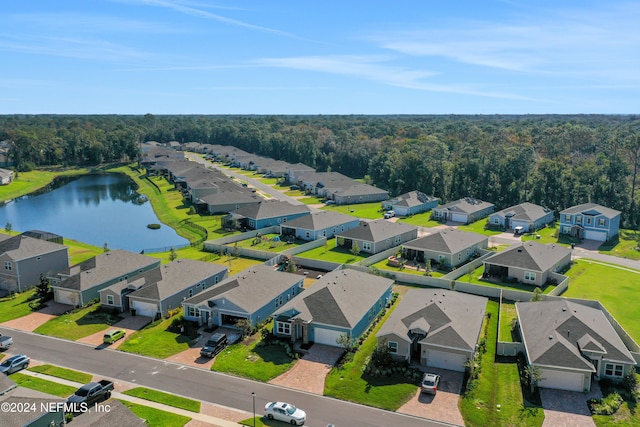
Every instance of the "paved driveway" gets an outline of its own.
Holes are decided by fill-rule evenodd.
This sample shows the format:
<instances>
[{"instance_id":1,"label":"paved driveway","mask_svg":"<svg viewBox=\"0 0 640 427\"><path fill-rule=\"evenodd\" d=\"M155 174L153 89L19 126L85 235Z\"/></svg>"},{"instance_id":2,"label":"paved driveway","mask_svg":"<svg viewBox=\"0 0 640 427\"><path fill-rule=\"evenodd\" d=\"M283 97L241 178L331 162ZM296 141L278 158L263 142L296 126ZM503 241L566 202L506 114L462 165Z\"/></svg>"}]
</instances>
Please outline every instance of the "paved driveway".
<instances>
[{"instance_id":1,"label":"paved driveway","mask_svg":"<svg viewBox=\"0 0 640 427\"><path fill-rule=\"evenodd\" d=\"M25 316L7 321L1 324L4 326L28 332L31 332L43 324L57 316L73 308L69 305L60 304L53 301L48 301L46 307L39 311L31 313Z\"/></svg>"},{"instance_id":2,"label":"paved driveway","mask_svg":"<svg viewBox=\"0 0 640 427\"><path fill-rule=\"evenodd\" d=\"M140 316L131 316L127 315L124 319L96 333L80 339L76 341L90 344L96 346L96 349L101 349L106 348L117 349L130 335L146 326L152 319L148 317ZM112 329L125 329L125 337L111 344L104 344L103 339L104 333Z\"/></svg>"},{"instance_id":3,"label":"paved driveway","mask_svg":"<svg viewBox=\"0 0 640 427\"><path fill-rule=\"evenodd\" d=\"M436 395L432 395L421 393L419 388L410 400L397 410L397 412L449 423L462 426L464 425L464 421L460 413L458 406L463 380L464 373L435 368L429 368L429 372L435 373L441 376L441 380Z\"/></svg>"},{"instance_id":4,"label":"paved driveway","mask_svg":"<svg viewBox=\"0 0 640 427\"><path fill-rule=\"evenodd\" d=\"M296 364L290 370L270 381L269 383L283 386L316 394L323 395L326 376L345 350L321 344L314 344L309 350L309 352L296 362Z\"/></svg>"},{"instance_id":5,"label":"paved driveway","mask_svg":"<svg viewBox=\"0 0 640 427\"><path fill-rule=\"evenodd\" d=\"M541 388L540 393L545 416L543 427L553 427L557 426L570 427L596 427L586 401L592 398L601 398L602 394L598 382L592 382L591 393L576 392L560 390Z\"/></svg>"}]
</instances>

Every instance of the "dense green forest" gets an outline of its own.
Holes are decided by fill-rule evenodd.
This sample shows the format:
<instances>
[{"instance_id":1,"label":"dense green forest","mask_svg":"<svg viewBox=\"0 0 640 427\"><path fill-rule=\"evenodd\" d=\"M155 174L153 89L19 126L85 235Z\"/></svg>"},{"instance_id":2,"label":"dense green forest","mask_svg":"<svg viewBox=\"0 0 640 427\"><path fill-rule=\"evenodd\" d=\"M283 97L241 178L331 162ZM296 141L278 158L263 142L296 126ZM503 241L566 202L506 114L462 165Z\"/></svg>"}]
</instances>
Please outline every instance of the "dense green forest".
<instances>
[{"instance_id":1,"label":"dense green forest","mask_svg":"<svg viewBox=\"0 0 640 427\"><path fill-rule=\"evenodd\" d=\"M370 183L388 190L394 195L414 189L439 197L444 201L470 196L493 202L500 209L526 200L558 210L580 203L594 202L623 211L624 226L637 229L638 220L636 195L638 168L640 161L640 117L592 115L408 116L197 116L146 116L102 115L89 116L47 115L26 116L18 115L0 116L0 141L8 141L8 157L18 171L54 165L88 165L137 159L139 142L152 140L160 142L196 142L236 146L244 150L292 162L303 162L322 171L334 170L356 178L365 177Z\"/></svg>"}]
</instances>

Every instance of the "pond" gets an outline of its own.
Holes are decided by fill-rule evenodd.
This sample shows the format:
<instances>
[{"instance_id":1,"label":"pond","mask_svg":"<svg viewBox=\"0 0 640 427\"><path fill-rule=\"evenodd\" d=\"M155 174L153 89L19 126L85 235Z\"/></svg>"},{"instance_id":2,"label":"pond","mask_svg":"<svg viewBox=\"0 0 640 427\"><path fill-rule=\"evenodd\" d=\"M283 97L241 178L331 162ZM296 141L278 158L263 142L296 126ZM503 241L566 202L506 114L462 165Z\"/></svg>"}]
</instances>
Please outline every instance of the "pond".
<instances>
[{"instance_id":1,"label":"pond","mask_svg":"<svg viewBox=\"0 0 640 427\"><path fill-rule=\"evenodd\" d=\"M138 252L145 249L176 246L188 243L188 240L178 235L175 230L163 224L156 230L148 229L147 224L160 223L147 199L137 193L135 185L125 174L92 174L73 178L57 179L50 188L44 191L17 199L0 208L0 227L4 228L9 221L15 231L40 230L59 234L66 238L72 239L102 247L105 243L111 249L122 249Z\"/></svg>"}]
</instances>

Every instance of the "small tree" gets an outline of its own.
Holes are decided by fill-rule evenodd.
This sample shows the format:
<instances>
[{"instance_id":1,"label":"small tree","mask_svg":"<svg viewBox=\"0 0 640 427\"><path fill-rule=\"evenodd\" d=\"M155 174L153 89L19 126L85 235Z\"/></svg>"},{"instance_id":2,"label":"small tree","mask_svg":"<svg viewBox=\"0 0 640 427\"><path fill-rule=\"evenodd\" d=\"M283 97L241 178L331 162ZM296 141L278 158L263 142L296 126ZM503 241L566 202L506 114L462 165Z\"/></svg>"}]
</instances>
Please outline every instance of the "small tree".
<instances>
[{"instance_id":1,"label":"small tree","mask_svg":"<svg viewBox=\"0 0 640 427\"><path fill-rule=\"evenodd\" d=\"M170 249L169 260L171 261L175 261L178 257L178 255L172 246Z\"/></svg>"},{"instance_id":2,"label":"small tree","mask_svg":"<svg viewBox=\"0 0 640 427\"><path fill-rule=\"evenodd\" d=\"M50 281L44 275L40 274L39 284L36 287L36 294L41 300L45 301L51 299L53 295L50 289Z\"/></svg>"},{"instance_id":3,"label":"small tree","mask_svg":"<svg viewBox=\"0 0 640 427\"><path fill-rule=\"evenodd\" d=\"M237 241L234 245L233 254L236 259L238 259L240 256L240 252Z\"/></svg>"},{"instance_id":4,"label":"small tree","mask_svg":"<svg viewBox=\"0 0 640 427\"><path fill-rule=\"evenodd\" d=\"M530 301L533 302L538 302L542 300L542 291L540 287L536 287L533 292L533 295Z\"/></svg>"},{"instance_id":5,"label":"small tree","mask_svg":"<svg viewBox=\"0 0 640 427\"><path fill-rule=\"evenodd\" d=\"M360 252L360 248L357 242L354 241L351 248L351 252L354 256L358 256Z\"/></svg>"},{"instance_id":6,"label":"small tree","mask_svg":"<svg viewBox=\"0 0 640 427\"><path fill-rule=\"evenodd\" d=\"M454 291L456 286L456 282L455 280L451 280L450 284L450 288L453 292Z\"/></svg>"},{"instance_id":7,"label":"small tree","mask_svg":"<svg viewBox=\"0 0 640 427\"><path fill-rule=\"evenodd\" d=\"M289 257L287 262L287 266L286 271L291 273L295 273L297 271L297 267L295 263L291 257Z\"/></svg>"},{"instance_id":8,"label":"small tree","mask_svg":"<svg viewBox=\"0 0 640 427\"><path fill-rule=\"evenodd\" d=\"M534 390L538 382L538 381L542 379L542 373L540 369L536 366L528 365L524 370L524 381L530 388L532 394Z\"/></svg>"},{"instance_id":9,"label":"small tree","mask_svg":"<svg viewBox=\"0 0 640 427\"><path fill-rule=\"evenodd\" d=\"M8 233L12 231L12 223L10 222L6 222L5 227L5 231L8 232Z\"/></svg>"},{"instance_id":10,"label":"small tree","mask_svg":"<svg viewBox=\"0 0 640 427\"><path fill-rule=\"evenodd\" d=\"M336 339L336 343L347 351L351 351L353 348L355 344L355 339L354 339L349 335L345 333L343 333Z\"/></svg>"},{"instance_id":11,"label":"small tree","mask_svg":"<svg viewBox=\"0 0 640 427\"><path fill-rule=\"evenodd\" d=\"M240 330L243 338L249 334L251 330L251 324L249 320L244 318L243 319L239 319L235 322L234 326Z\"/></svg>"}]
</instances>

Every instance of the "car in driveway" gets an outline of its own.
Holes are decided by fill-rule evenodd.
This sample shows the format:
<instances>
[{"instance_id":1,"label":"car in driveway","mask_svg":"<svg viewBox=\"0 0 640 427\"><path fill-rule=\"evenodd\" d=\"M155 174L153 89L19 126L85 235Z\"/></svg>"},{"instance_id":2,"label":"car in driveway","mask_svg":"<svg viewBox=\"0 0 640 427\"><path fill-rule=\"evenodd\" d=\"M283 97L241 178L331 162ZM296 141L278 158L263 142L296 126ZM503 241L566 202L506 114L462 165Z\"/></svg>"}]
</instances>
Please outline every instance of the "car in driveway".
<instances>
[{"instance_id":1,"label":"car in driveway","mask_svg":"<svg viewBox=\"0 0 640 427\"><path fill-rule=\"evenodd\" d=\"M430 373L425 373L421 382L420 388L421 387L421 392L436 395L438 385L440 381L440 376L436 374Z\"/></svg>"},{"instance_id":2,"label":"car in driveway","mask_svg":"<svg viewBox=\"0 0 640 427\"><path fill-rule=\"evenodd\" d=\"M389 219L395 216L395 212L392 210L388 210L384 215L384 219Z\"/></svg>"},{"instance_id":3,"label":"car in driveway","mask_svg":"<svg viewBox=\"0 0 640 427\"><path fill-rule=\"evenodd\" d=\"M110 330L104 334L103 338L103 342L106 344L111 344L119 340L120 339L124 338L125 334L126 334L125 330L121 329L112 329L114 330Z\"/></svg>"},{"instance_id":4,"label":"car in driveway","mask_svg":"<svg viewBox=\"0 0 640 427\"><path fill-rule=\"evenodd\" d=\"M0 372L8 375L21 370L26 369L29 365L30 360L28 356L24 355L15 355L2 362L0 365Z\"/></svg>"},{"instance_id":5,"label":"car in driveway","mask_svg":"<svg viewBox=\"0 0 640 427\"><path fill-rule=\"evenodd\" d=\"M303 425L306 421L306 413L302 410L286 402L270 402L265 405L265 416L270 420L277 420L289 423L293 425Z\"/></svg>"}]
</instances>

